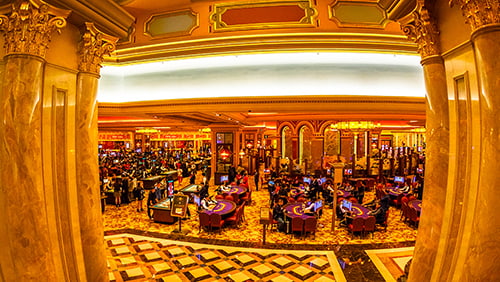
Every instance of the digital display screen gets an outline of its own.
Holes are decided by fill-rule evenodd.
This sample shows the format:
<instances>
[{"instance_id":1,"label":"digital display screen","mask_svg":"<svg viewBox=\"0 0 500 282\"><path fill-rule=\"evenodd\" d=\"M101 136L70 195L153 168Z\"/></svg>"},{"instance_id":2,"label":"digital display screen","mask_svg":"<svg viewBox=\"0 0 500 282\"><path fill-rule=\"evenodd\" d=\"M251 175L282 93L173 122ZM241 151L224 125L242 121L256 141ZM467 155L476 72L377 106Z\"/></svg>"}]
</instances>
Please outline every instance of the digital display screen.
<instances>
[{"instance_id":1,"label":"digital display screen","mask_svg":"<svg viewBox=\"0 0 500 282\"><path fill-rule=\"evenodd\" d=\"M224 182L228 181L228 175L224 175L220 177L220 182Z\"/></svg>"},{"instance_id":2,"label":"digital display screen","mask_svg":"<svg viewBox=\"0 0 500 282\"><path fill-rule=\"evenodd\" d=\"M201 205L201 200L199 196L194 194L193 195L193 200L196 205L199 206Z\"/></svg>"},{"instance_id":3,"label":"digital display screen","mask_svg":"<svg viewBox=\"0 0 500 282\"><path fill-rule=\"evenodd\" d=\"M315 202L314 207L315 211L316 211L321 208L322 208L323 204L322 200L319 200Z\"/></svg>"},{"instance_id":4,"label":"digital display screen","mask_svg":"<svg viewBox=\"0 0 500 282\"><path fill-rule=\"evenodd\" d=\"M345 175L352 175L352 169L345 169L344 172Z\"/></svg>"},{"instance_id":5,"label":"digital display screen","mask_svg":"<svg viewBox=\"0 0 500 282\"><path fill-rule=\"evenodd\" d=\"M404 177L402 176L395 176L394 178L394 182L404 182Z\"/></svg>"},{"instance_id":6,"label":"digital display screen","mask_svg":"<svg viewBox=\"0 0 500 282\"><path fill-rule=\"evenodd\" d=\"M343 207L350 211L351 211L352 207L352 203L350 201L344 200L342 202Z\"/></svg>"}]
</instances>

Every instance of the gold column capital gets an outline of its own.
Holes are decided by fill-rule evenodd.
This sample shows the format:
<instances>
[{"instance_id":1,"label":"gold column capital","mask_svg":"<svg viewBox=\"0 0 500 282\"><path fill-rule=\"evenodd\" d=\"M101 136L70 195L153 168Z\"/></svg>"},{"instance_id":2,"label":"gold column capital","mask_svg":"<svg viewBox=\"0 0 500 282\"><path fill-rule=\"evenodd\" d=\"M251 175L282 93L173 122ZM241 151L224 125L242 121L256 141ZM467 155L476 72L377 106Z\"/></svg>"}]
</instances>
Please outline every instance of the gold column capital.
<instances>
[{"instance_id":1,"label":"gold column capital","mask_svg":"<svg viewBox=\"0 0 500 282\"><path fill-rule=\"evenodd\" d=\"M66 26L66 18L71 11L59 9L49 5L41 1L31 0L26 0L22 1L17 1L11 5L10 11L10 15L0 15L0 30L4 31L6 51L7 55L12 54L28 54L38 56L44 58L50 42L52 33L56 30L59 34L61 29Z\"/></svg>"},{"instance_id":2,"label":"gold column capital","mask_svg":"<svg viewBox=\"0 0 500 282\"><path fill-rule=\"evenodd\" d=\"M451 8L455 4L459 5L465 18L465 22L469 24L473 31L478 29L487 25L496 24L500 24L500 1L496 0L450 0L449 3Z\"/></svg>"},{"instance_id":3,"label":"gold column capital","mask_svg":"<svg viewBox=\"0 0 500 282\"><path fill-rule=\"evenodd\" d=\"M420 4L419 6L415 11L399 21L401 26L402 30L408 38L414 40L417 44L417 48L419 53L423 59L430 56L440 55L441 50L439 42L439 33L436 22L427 8Z\"/></svg>"},{"instance_id":4,"label":"gold column capital","mask_svg":"<svg viewBox=\"0 0 500 282\"><path fill-rule=\"evenodd\" d=\"M93 23L86 22L79 48L79 56L80 56L78 69L82 72L90 72L98 75L100 74L100 70L104 55L108 55L115 50L118 38L106 34L98 30Z\"/></svg>"}]
</instances>

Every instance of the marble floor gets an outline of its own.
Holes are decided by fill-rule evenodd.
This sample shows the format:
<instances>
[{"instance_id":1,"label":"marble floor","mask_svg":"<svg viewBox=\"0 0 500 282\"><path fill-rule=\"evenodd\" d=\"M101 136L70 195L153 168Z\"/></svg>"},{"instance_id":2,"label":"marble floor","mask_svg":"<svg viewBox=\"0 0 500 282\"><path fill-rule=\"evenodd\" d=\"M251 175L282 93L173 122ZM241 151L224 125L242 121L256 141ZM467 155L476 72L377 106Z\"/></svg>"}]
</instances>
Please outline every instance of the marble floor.
<instances>
[{"instance_id":1,"label":"marble floor","mask_svg":"<svg viewBox=\"0 0 500 282\"><path fill-rule=\"evenodd\" d=\"M268 206L268 191L259 190L252 193L252 204L245 208L245 220L239 228L225 228L220 232L207 232L199 229L198 219L194 205L190 204L191 215L190 219L180 221L183 234L175 233L179 225L156 223L148 218L146 211L137 212L135 202L118 207L107 205L103 216L111 281L206 281L317 281L394 281L402 274L410 250L405 254L390 251L391 249L410 248L414 246L417 230L400 220L400 211L391 206L388 229L381 228L371 236L354 236L335 222L335 229L332 231L332 209L325 209L320 219L316 236L297 236L274 231L266 230L266 244L263 243L263 227L259 222L260 207ZM370 191L365 198L365 202L370 200L375 196Z\"/></svg>"},{"instance_id":2,"label":"marble floor","mask_svg":"<svg viewBox=\"0 0 500 282\"><path fill-rule=\"evenodd\" d=\"M333 251L309 251L243 248L222 246L175 241L124 233L115 235L106 236L109 273L110 281L309 281L346 281L341 268Z\"/></svg>"}]
</instances>

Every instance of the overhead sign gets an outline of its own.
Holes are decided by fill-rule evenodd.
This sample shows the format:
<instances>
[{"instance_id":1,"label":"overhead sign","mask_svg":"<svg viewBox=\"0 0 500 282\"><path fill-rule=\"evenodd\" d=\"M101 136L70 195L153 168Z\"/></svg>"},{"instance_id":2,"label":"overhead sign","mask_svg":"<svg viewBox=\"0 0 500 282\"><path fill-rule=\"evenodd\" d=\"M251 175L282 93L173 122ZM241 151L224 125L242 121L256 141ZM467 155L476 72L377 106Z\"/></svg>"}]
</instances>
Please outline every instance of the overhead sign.
<instances>
[{"instance_id":1,"label":"overhead sign","mask_svg":"<svg viewBox=\"0 0 500 282\"><path fill-rule=\"evenodd\" d=\"M98 134L98 140L101 141L119 141L132 140L132 133L122 133L106 132L102 132Z\"/></svg>"},{"instance_id":2,"label":"overhead sign","mask_svg":"<svg viewBox=\"0 0 500 282\"><path fill-rule=\"evenodd\" d=\"M159 141L178 140L210 140L211 138L211 134L209 133L154 133L150 135L150 140L155 141Z\"/></svg>"}]
</instances>

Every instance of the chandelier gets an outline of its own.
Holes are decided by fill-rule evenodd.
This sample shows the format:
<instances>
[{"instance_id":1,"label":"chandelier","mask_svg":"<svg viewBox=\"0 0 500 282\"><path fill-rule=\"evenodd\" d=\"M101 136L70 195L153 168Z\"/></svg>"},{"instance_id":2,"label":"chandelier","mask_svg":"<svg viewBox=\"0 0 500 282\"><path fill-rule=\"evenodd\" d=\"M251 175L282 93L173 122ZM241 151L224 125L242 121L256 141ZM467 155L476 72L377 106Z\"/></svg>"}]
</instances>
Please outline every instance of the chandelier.
<instances>
[{"instance_id":1,"label":"chandelier","mask_svg":"<svg viewBox=\"0 0 500 282\"><path fill-rule=\"evenodd\" d=\"M223 148L219 151L219 154L223 161L224 160L228 160L231 155L231 151L225 148L225 147L221 147Z\"/></svg>"},{"instance_id":2,"label":"chandelier","mask_svg":"<svg viewBox=\"0 0 500 282\"><path fill-rule=\"evenodd\" d=\"M335 124L332 124L330 127L333 129L349 131L356 132L360 132L379 129L381 128L381 126L380 122L376 123L371 121L340 121Z\"/></svg>"}]
</instances>

